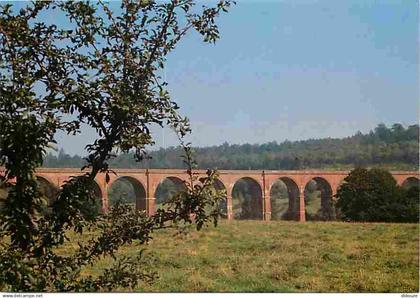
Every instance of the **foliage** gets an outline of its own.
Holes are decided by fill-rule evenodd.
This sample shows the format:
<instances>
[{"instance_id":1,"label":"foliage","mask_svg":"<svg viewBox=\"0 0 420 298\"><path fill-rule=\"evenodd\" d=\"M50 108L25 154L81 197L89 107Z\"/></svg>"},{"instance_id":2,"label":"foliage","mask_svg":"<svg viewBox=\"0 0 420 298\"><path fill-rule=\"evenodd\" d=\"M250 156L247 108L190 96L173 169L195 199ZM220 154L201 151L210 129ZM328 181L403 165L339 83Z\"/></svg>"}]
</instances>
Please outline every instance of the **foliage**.
<instances>
[{"instance_id":1,"label":"foliage","mask_svg":"<svg viewBox=\"0 0 420 298\"><path fill-rule=\"evenodd\" d=\"M178 106L170 97L164 81L159 75L164 66L165 58L190 29L194 29L203 36L205 42L213 43L220 37L215 18L230 6L232 1L220 1L213 7L197 8L193 0L149 1L134 1L124 0L116 10L106 3L46 1L33 2L18 11L9 3L0 5L0 140L0 165L4 167L2 181L8 192L0 217L0 289L12 291L89 291L108 290L120 286L135 286L138 279L149 280L150 275L143 272L141 258L119 260L98 278L81 277L80 269L95 262L103 255L114 255L120 246L136 240L142 243L148 242L154 230L194 222L198 229L211 220L217 223L217 212L206 213L207 206L216 207L221 195L210 190L217 173L209 171L207 176L198 181L193 171L192 154L188 144L181 143L185 151L190 181L186 182L187 190L172 199L167 210L159 210L155 216L149 217L118 204L110 214L97 217L91 212L83 212L84 207L95 200L93 181L98 173L104 172L109 181L109 161L115 150L125 153L133 151L136 160L143 159L145 146L154 144L149 128L152 124L172 126L181 140L190 131L188 120L177 113ZM97 133L96 141L86 146L88 154L84 162L85 175L70 178L59 192L50 212L42 212L47 204L35 175L35 169L42 165L47 146L55 143L55 133L62 131L72 134L78 134L82 125L92 127ZM71 229L80 234L92 227L98 228L102 233L86 245L79 245L79 249L70 257L56 255L55 250L69 240L65 233ZM54 11L68 23L62 27L46 22L44 16Z\"/></svg>"},{"instance_id":2,"label":"foliage","mask_svg":"<svg viewBox=\"0 0 420 298\"><path fill-rule=\"evenodd\" d=\"M390 173L384 170L378 169L372 169L356 168L344 179L344 183L340 186L337 192L337 206L341 211L343 219L347 220L356 221L393 222L418 222L419 218L418 211L418 204L419 196L418 187L411 188L406 190L397 185L396 181Z\"/></svg>"},{"instance_id":3,"label":"foliage","mask_svg":"<svg viewBox=\"0 0 420 298\"><path fill-rule=\"evenodd\" d=\"M195 148L198 163L204 168L235 169L253 169L292 170L322 168L347 170L358 166L369 167L386 167L391 170L417 170L419 162L418 152L419 148L419 125L412 125L405 128L398 123L389 128L381 124L367 134L358 133L351 137L341 138L310 139L305 141L285 141L281 143L271 142L259 145L255 144L231 145L227 143L217 146ZM152 159L145 162L133 163L130 154L121 154L112 159L109 163L115 168L183 168L183 163L179 157L182 153L182 148L176 147L170 147L150 152ZM83 163L82 157L72 156L63 153L56 156L50 153L45 157L44 167L66 167L71 166L76 167Z\"/></svg>"},{"instance_id":4,"label":"foliage","mask_svg":"<svg viewBox=\"0 0 420 298\"><path fill-rule=\"evenodd\" d=\"M395 217L393 221L398 222L419 222L419 213L420 215L419 204L420 194L419 189L419 185L407 188L400 188L400 195L397 202L390 208L394 208Z\"/></svg>"}]
</instances>

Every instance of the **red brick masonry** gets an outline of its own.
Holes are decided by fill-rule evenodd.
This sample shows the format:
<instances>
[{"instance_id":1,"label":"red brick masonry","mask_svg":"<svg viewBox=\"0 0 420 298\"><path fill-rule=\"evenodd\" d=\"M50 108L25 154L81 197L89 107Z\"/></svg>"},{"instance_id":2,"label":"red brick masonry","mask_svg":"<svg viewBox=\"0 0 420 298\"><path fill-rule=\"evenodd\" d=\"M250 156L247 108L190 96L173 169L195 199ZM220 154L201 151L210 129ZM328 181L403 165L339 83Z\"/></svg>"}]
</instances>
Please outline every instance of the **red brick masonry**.
<instances>
[{"instance_id":1,"label":"red brick masonry","mask_svg":"<svg viewBox=\"0 0 420 298\"><path fill-rule=\"evenodd\" d=\"M273 184L279 179L283 181L288 188L290 193L294 192L296 196L299 196L299 210L296 218L301 221L305 221L305 213L304 190L307 183L313 180L324 185L323 189L328 189L329 195L334 195L343 179L348 175L348 171L327 171L319 170L295 171L230 170L219 170L219 179L226 190L227 194L227 211L228 219L233 219L232 200L232 191L235 184L239 179L244 178L252 179L259 184L261 191L261 197L263 209L263 218L270 221L271 213L270 191ZM113 183L123 177L128 179L136 187L142 188L142 193L145 193L144 203L140 204L138 202L138 207L146 210L147 214L153 214L155 210L155 193L159 183L166 178L186 180L188 178L185 170L175 169L115 169L116 175L110 174L110 181L106 184L105 174L98 174L95 180L100 188L102 196L102 208L105 213L108 209L109 205L108 198L108 191ZM81 174L80 169L72 168L38 168L36 175L43 178L56 187L60 187L71 176L75 176ZM407 172L399 171L397 172L390 172L401 186L408 179L420 179L420 172ZM198 174L204 176L206 171L204 170L196 170Z\"/></svg>"}]
</instances>

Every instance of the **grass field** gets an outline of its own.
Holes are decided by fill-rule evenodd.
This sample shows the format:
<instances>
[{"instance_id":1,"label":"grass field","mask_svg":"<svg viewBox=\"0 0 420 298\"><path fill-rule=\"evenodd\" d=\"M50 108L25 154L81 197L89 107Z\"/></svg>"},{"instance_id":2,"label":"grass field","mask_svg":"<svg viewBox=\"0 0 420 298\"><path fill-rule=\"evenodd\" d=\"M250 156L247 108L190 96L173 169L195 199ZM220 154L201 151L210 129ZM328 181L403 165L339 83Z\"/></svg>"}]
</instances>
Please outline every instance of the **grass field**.
<instances>
[{"instance_id":1,"label":"grass field","mask_svg":"<svg viewBox=\"0 0 420 298\"><path fill-rule=\"evenodd\" d=\"M193 231L187 235L175 236L173 231L163 231L155 234L155 239L146 247L152 261L152 266L160 277L151 285L142 285L135 291L158 292L419 292L419 227L415 224L389 224L322 222L312 222L304 223L280 221L274 222L250 221L222 221L217 228L208 228L199 232ZM110 265L110 259L102 259L95 267L87 269L86 274L97 274L102 269ZM142 246L134 244L121 249L121 255L135 255ZM65 250L69 251L73 248L69 244Z\"/></svg>"}]
</instances>

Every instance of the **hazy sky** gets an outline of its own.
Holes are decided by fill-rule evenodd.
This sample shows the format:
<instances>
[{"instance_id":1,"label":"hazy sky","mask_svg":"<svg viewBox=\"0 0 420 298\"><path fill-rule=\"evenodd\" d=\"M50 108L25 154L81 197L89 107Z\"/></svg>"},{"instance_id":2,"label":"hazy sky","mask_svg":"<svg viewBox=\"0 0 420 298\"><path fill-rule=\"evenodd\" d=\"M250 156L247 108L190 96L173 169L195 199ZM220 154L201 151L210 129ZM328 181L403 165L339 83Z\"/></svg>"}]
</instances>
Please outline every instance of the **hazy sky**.
<instances>
[{"instance_id":1,"label":"hazy sky","mask_svg":"<svg viewBox=\"0 0 420 298\"><path fill-rule=\"evenodd\" d=\"M168 58L166 75L172 97L181 105L181 113L190 118L193 130L191 140L195 146L217 145L226 141L230 143L255 143L325 137L338 137L351 135L358 131L367 132L381 122L388 124L398 122L406 125L418 123L419 97L418 61L419 57L418 0L392 1L380 0L337 1L333 0L315 1L306 0L250 1L239 0L229 13L219 19L221 38L215 45L204 44L197 33L190 34ZM76 137L58 136L59 146L72 154L84 154L83 146L92 140L93 133L86 129L83 135ZM178 145L169 129L155 129L155 136L158 146Z\"/></svg>"}]
</instances>

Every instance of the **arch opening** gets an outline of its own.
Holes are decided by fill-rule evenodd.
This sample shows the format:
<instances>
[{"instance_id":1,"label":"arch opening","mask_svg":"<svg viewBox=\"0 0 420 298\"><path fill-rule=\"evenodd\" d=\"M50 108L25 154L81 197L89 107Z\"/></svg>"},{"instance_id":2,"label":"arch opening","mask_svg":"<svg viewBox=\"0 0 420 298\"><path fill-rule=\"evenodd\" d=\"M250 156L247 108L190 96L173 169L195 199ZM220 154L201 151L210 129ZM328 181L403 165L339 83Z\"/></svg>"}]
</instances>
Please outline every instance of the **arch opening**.
<instances>
[{"instance_id":1,"label":"arch opening","mask_svg":"<svg viewBox=\"0 0 420 298\"><path fill-rule=\"evenodd\" d=\"M402 187L408 190L414 187L420 188L420 180L418 178L414 177L409 177L402 183Z\"/></svg>"},{"instance_id":2,"label":"arch opening","mask_svg":"<svg viewBox=\"0 0 420 298\"><path fill-rule=\"evenodd\" d=\"M221 218L226 219L227 217L227 203L226 199L224 199L219 202L219 206L218 207ZM218 179L216 179L213 184L214 189L217 191L225 191L226 193L226 188L224 184Z\"/></svg>"},{"instance_id":3,"label":"arch opening","mask_svg":"<svg viewBox=\"0 0 420 298\"><path fill-rule=\"evenodd\" d=\"M208 188L209 195L210 194L213 198L216 194L216 192L220 192L222 191L226 193L226 188L224 184L218 179L214 179L213 186ZM218 210L221 218L226 219L227 217L227 203L226 198L221 200L218 203ZM214 210L208 206L207 205L206 211L209 212Z\"/></svg>"},{"instance_id":4,"label":"arch opening","mask_svg":"<svg viewBox=\"0 0 420 298\"><path fill-rule=\"evenodd\" d=\"M44 196L45 200L45 203L42 208L42 213L48 213L52 211L52 206L57 198L59 192L59 188L54 185L48 180L45 178L41 176L36 176L36 178L40 192Z\"/></svg>"},{"instance_id":5,"label":"arch opening","mask_svg":"<svg viewBox=\"0 0 420 298\"><path fill-rule=\"evenodd\" d=\"M181 192L183 192L187 190L187 189L184 183L180 178L176 177L167 177L161 181L157 187L155 192L156 206L157 209L162 208L164 204L168 202L175 196Z\"/></svg>"},{"instance_id":6,"label":"arch opening","mask_svg":"<svg viewBox=\"0 0 420 298\"><path fill-rule=\"evenodd\" d=\"M103 198L102 191L97 182L95 180L90 186L88 190L94 200L92 204L92 200L84 200L82 204L81 211L82 215L87 218L94 218L100 214L102 213L102 206Z\"/></svg>"},{"instance_id":7,"label":"arch opening","mask_svg":"<svg viewBox=\"0 0 420 298\"><path fill-rule=\"evenodd\" d=\"M295 182L291 179L286 177L281 177L275 181L271 187L270 192L271 214L271 220L292 220L297 219L298 214L299 210L299 189Z\"/></svg>"},{"instance_id":8,"label":"arch opening","mask_svg":"<svg viewBox=\"0 0 420 298\"><path fill-rule=\"evenodd\" d=\"M336 219L336 214L332 198L332 189L328 181L323 178L319 177L315 177L306 184L304 192L305 208L306 220L319 220L323 221L334 220Z\"/></svg>"},{"instance_id":9,"label":"arch opening","mask_svg":"<svg viewBox=\"0 0 420 298\"><path fill-rule=\"evenodd\" d=\"M262 196L262 191L261 187L258 182L251 178L245 177L238 180L234 185L232 192L233 218L238 219L263 219Z\"/></svg>"},{"instance_id":10,"label":"arch opening","mask_svg":"<svg viewBox=\"0 0 420 298\"><path fill-rule=\"evenodd\" d=\"M114 206L118 201L124 204L130 205L133 209L140 210L146 210L146 191L144 187L141 182L136 179L128 176L120 177L113 182L109 189L109 193L108 197L110 206Z\"/></svg>"}]
</instances>

